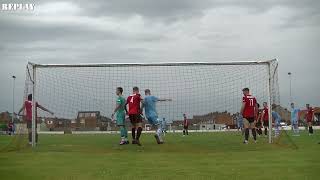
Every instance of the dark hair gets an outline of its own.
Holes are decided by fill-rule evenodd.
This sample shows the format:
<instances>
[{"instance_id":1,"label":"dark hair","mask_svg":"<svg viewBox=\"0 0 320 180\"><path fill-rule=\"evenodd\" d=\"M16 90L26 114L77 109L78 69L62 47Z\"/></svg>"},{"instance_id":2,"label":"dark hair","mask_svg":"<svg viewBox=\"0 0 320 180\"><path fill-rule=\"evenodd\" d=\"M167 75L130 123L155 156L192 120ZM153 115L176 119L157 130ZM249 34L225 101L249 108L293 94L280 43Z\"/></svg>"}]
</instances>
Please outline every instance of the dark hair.
<instances>
[{"instance_id":1,"label":"dark hair","mask_svg":"<svg viewBox=\"0 0 320 180\"><path fill-rule=\"evenodd\" d=\"M272 109L278 108L277 107L277 105L276 104L272 104Z\"/></svg>"},{"instance_id":2,"label":"dark hair","mask_svg":"<svg viewBox=\"0 0 320 180\"><path fill-rule=\"evenodd\" d=\"M245 88L241 91L249 91L249 88Z\"/></svg>"},{"instance_id":3,"label":"dark hair","mask_svg":"<svg viewBox=\"0 0 320 180\"><path fill-rule=\"evenodd\" d=\"M27 98L29 101L32 101L32 94L29 94Z\"/></svg>"},{"instance_id":4,"label":"dark hair","mask_svg":"<svg viewBox=\"0 0 320 180\"><path fill-rule=\"evenodd\" d=\"M149 93L150 94L151 93L150 89L145 89L145 93Z\"/></svg>"},{"instance_id":5,"label":"dark hair","mask_svg":"<svg viewBox=\"0 0 320 180\"><path fill-rule=\"evenodd\" d=\"M117 87L117 89L122 95L123 91L123 88L121 87Z\"/></svg>"},{"instance_id":6,"label":"dark hair","mask_svg":"<svg viewBox=\"0 0 320 180\"><path fill-rule=\"evenodd\" d=\"M133 91L139 91L139 88L135 86L134 88L133 86Z\"/></svg>"}]
</instances>

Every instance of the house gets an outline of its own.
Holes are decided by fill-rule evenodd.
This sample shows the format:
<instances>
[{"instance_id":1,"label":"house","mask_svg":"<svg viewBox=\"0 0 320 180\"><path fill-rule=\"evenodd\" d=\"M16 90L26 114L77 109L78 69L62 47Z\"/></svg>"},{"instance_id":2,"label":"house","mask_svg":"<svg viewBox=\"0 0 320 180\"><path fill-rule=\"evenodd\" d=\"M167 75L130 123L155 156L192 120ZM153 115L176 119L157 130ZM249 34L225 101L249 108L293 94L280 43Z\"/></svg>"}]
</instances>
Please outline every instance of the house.
<instances>
[{"instance_id":1,"label":"house","mask_svg":"<svg viewBox=\"0 0 320 180\"><path fill-rule=\"evenodd\" d=\"M46 126L46 128L50 130L51 131L62 131L68 129L72 128L71 127L71 121L73 121L69 119L57 118L43 118L43 120Z\"/></svg>"},{"instance_id":2,"label":"house","mask_svg":"<svg viewBox=\"0 0 320 180\"><path fill-rule=\"evenodd\" d=\"M9 122L10 120L11 122L11 116L9 112L7 111L5 112L0 113L0 124L8 124Z\"/></svg>"},{"instance_id":3,"label":"house","mask_svg":"<svg viewBox=\"0 0 320 180\"><path fill-rule=\"evenodd\" d=\"M99 129L100 117L100 111L79 111L77 117L75 125L77 130L97 130L98 127Z\"/></svg>"}]
</instances>

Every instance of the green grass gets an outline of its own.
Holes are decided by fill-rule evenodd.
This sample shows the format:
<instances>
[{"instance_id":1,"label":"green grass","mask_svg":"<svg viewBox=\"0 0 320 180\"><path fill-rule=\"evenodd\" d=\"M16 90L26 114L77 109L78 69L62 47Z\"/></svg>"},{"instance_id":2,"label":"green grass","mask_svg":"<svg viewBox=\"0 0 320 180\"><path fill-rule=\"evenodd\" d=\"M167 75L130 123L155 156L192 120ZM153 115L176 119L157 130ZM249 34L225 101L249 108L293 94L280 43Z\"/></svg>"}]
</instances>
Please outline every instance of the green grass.
<instances>
[{"instance_id":1,"label":"green grass","mask_svg":"<svg viewBox=\"0 0 320 180\"><path fill-rule=\"evenodd\" d=\"M319 179L320 161L320 144L317 144L320 139L319 131L316 131L314 136L308 136L306 132L302 132L300 137L291 137L299 149L292 148L284 143L280 145L268 144L266 138L259 138L259 143L245 145L241 143L243 137L238 133L227 132L215 133L192 133L187 137L183 137L179 134L168 134L165 138L168 143L161 145L155 144L153 136L145 134L141 136L142 147L132 145L118 146L119 135L40 135L40 144L34 149L27 147L17 151L0 151L0 179L29 180L48 180L58 179L67 180L112 179L150 179L154 180L161 179L220 179L243 179L268 180L272 179L287 180ZM6 146L14 137L0 136L0 149Z\"/></svg>"}]
</instances>

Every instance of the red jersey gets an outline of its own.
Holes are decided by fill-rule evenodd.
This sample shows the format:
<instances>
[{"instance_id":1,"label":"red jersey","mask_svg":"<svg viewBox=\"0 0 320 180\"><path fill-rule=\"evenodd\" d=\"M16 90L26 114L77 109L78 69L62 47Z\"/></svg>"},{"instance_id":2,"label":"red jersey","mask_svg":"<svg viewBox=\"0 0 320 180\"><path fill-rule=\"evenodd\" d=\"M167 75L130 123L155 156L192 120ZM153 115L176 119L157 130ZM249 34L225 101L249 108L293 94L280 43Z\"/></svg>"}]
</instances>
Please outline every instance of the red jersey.
<instances>
[{"instance_id":1,"label":"red jersey","mask_svg":"<svg viewBox=\"0 0 320 180\"><path fill-rule=\"evenodd\" d=\"M245 103L245 108L244 106L243 114L242 114L244 118L254 118L255 116L255 109L257 102L255 97L250 95L247 95L243 97L243 103Z\"/></svg>"},{"instance_id":2,"label":"red jersey","mask_svg":"<svg viewBox=\"0 0 320 180\"><path fill-rule=\"evenodd\" d=\"M307 111L306 118L307 121L310 122L312 121L314 114L314 109L310 107Z\"/></svg>"},{"instance_id":3,"label":"red jersey","mask_svg":"<svg viewBox=\"0 0 320 180\"><path fill-rule=\"evenodd\" d=\"M131 115L136 115L141 113L140 105L141 101L141 95L139 94L132 94L134 95L130 95L127 99L127 103L129 106L129 110L128 114Z\"/></svg>"},{"instance_id":4,"label":"red jersey","mask_svg":"<svg viewBox=\"0 0 320 180\"><path fill-rule=\"evenodd\" d=\"M186 128L189 124L189 123L187 119L188 118L184 118L183 126L184 125Z\"/></svg>"},{"instance_id":5,"label":"red jersey","mask_svg":"<svg viewBox=\"0 0 320 180\"><path fill-rule=\"evenodd\" d=\"M11 122L8 123L8 128L13 128L13 123Z\"/></svg>"},{"instance_id":6,"label":"red jersey","mask_svg":"<svg viewBox=\"0 0 320 180\"><path fill-rule=\"evenodd\" d=\"M264 123L265 122L269 121L269 112L268 107L265 107L263 110L264 117L263 118Z\"/></svg>"},{"instance_id":7,"label":"red jersey","mask_svg":"<svg viewBox=\"0 0 320 180\"><path fill-rule=\"evenodd\" d=\"M25 103L25 110L26 120L28 121L32 121L32 110L33 102L31 101L26 100ZM38 106L38 103L36 103L36 106ZM37 113L37 110L36 111Z\"/></svg>"}]
</instances>

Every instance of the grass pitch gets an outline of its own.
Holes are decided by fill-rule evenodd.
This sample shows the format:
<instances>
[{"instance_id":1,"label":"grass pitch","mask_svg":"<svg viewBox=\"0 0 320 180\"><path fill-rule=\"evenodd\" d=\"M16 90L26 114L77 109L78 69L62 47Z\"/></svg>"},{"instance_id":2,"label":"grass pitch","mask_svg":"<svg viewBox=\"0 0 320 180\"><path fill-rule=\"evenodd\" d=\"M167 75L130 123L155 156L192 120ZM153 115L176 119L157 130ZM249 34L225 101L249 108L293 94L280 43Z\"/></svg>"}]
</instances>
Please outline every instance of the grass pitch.
<instances>
[{"instance_id":1,"label":"grass pitch","mask_svg":"<svg viewBox=\"0 0 320 180\"><path fill-rule=\"evenodd\" d=\"M239 180L243 179L268 180L274 179L285 180L307 180L319 179L320 161L320 131L315 131L315 135L309 137L306 132L302 132L300 137L291 137L298 149L293 148L290 143L286 144L286 136L282 136L284 143L277 144L267 144L267 138L260 137L257 144L251 144L245 145L241 143L243 138L240 133L232 132L206 133L193 133L183 138L181 134L166 134L166 143L162 145L157 145L152 134L142 134L141 140L143 146L132 145L118 146L119 135L40 135L39 140L40 142L36 148L26 147L18 151L9 151L5 148L15 137L0 136L0 179L27 180L51 180L55 179L70 180L113 179L127 179L131 180L140 179L181 179L185 180L198 179L235 179ZM26 143L26 139L22 143Z\"/></svg>"}]
</instances>

